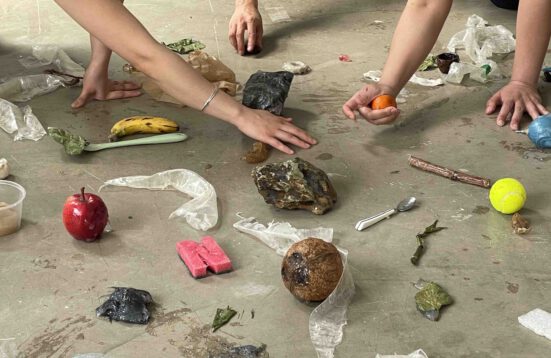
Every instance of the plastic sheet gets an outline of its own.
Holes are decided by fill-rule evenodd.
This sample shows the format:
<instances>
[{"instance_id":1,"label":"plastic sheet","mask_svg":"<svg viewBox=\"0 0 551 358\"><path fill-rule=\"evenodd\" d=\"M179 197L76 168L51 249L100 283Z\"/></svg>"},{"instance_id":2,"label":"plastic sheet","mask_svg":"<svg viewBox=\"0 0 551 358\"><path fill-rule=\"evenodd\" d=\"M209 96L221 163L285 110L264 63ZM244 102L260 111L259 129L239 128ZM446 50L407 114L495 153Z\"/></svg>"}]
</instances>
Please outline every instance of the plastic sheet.
<instances>
[{"instance_id":1,"label":"plastic sheet","mask_svg":"<svg viewBox=\"0 0 551 358\"><path fill-rule=\"evenodd\" d=\"M487 26L487 21L477 15L471 15L468 19L466 25L466 29L459 32L452 36L447 47L450 52L456 52L457 49L464 49L467 55L472 60L471 64L466 62L452 63L448 74L444 79L449 82L459 84L467 74L470 78L479 82L484 83L491 79L501 78L501 73L495 61L489 59L495 54L506 54L514 51L516 46L516 42L511 31L501 25L493 26Z\"/></svg>"},{"instance_id":2,"label":"plastic sheet","mask_svg":"<svg viewBox=\"0 0 551 358\"><path fill-rule=\"evenodd\" d=\"M435 79L431 79L420 77L414 74L409 80L409 82L423 86L430 87L440 86L444 84L443 80L440 78ZM373 70L367 72L363 74L364 79L372 80L376 82L380 81L382 75L382 71L378 70Z\"/></svg>"},{"instance_id":3,"label":"plastic sheet","mask_svg":"<svg viewBox=\"0 0 551 358\"><path fill-rule=\"evenodd\" d=\"M83 67L71 59L65 52L65 51L54 45L36 45L32 47L32 56L26 57L19 60L22 66L28 69L41 67L50 65L54 65L57 71L74 76L83 77L85 70Z\"/></svg>"},{"instance_id":4,"label":"plastic sheet","mask_svg":"<svg viewBox=\"0 0 551 358\"><path fill-rule=\"evenodd\" d=\"M176 218L184 218L190 226L196 229L205 231L215 226L218 220L217 196L214 187L202 177L196 173L192 171L184 169L175 169L157 173L151 176L131 176L118 178L106 181L104 185L100 187L99 191L108 185L116 186L154 190L169 190L172 188L192 197L193 199L187 202L170 214L169 219Z\"/></svg>"},{"instance_id":5,"label":"plastic sheet","mask_svg":"<svg viewBox=\"0 0 551 358\"><path fill-rule=\"evenodd\" d=\"M537 308L525 314L518 317L519 323L525 327L531 330L538 335L543 336L550 340L551 340L551 314L541 309Z\"/></svg>"},{"instance_id":6,"label":"plastic sheet","mask_svg":"<svg viewBox=\"0 0 551 358\"><path fill-rule=\"evenodd\" d=\"M418 350L407 355L395 355L397 354L391 355L383 355L377 354L375 358L428 358L427 354L421 349Z\"/></svg>"},{"instance_id":7,"label":"plastic sheet","mask_svg":"<svg viewBox=\"0 0 551 358\"><path fill-rule=\"evenodd\" d=\"M47 74L38 74L36 75L21 76L13 78L1 84L0 85L0 97L9 101L16 102L24 102L29 100L36 96L37 96L49 93L64 85L63 77Z\"/></svg>"},{"instance_id":8,"label":"plastic sheet","mask_svg":"<svg viewBox=\"0 0 551 358\"><path fill-rule=\"evenodd\" d=\"M337 286L327 299L322 302L312 311L309 321L309 329L311 340L319 358L333 358L335 346L341 343L343 335L343 328L347 321L346 313L355 291L354 281L347 264L347 250L338 247L344 266L343 274ZM286 222L272 222L266 226L257 222L254 217L240 219L233 227L257 238L276 251L280 256L284 256L289 247L296 242L312 236L328 242L332 242L333 228L297 229Z\"/></svg>"},{"instance_id":9,"label":"plastic sheet","mask_svg":"<svg viewBox=\"0 0 551 358\"><path fill-rule=\"evenodd\" d=\"M27 106L20 108L14 104L6 100L0 98L0 127L9 134L15 133L14 137L14 141L17 141L27 139L36 141L42 138L46 133L44 128L32 111L31 107Z\"/></svg>"}]
</instances>

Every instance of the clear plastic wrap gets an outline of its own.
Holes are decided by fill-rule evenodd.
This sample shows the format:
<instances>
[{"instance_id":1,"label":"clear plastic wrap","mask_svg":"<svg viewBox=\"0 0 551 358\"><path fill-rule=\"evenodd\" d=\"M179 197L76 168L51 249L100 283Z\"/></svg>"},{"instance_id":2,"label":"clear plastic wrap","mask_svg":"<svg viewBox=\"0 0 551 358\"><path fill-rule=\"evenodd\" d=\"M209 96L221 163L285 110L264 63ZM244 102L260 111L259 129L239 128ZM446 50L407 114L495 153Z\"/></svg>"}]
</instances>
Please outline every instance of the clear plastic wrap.
<instances>
[{"instance_id":1,"label":"clear plastic wrap","mask_svg":"<svg viewBox=\"0 0 551 358\"><path fill-rule=\"evenodd\" d=\"M355 291L354 281L347 264L347 250L338 247L344 267L342 276L335 290L321 303L312 311L309 321L309 329L311 340L319 358L333 358L335 346L341 343L343 335L343 328L347 321L346 313ZM289 247L294 243L309 237L319 238L327 242L332 242L333 228L297 229L286 222L272 222L266 226L257 222L254 217L240 219L233 227L257 238L276 251L280 256L284 256Z\"/></svg>"},{"instance_id":2,"label":"clear plastic wrap","mask_svg":"<svg viewBox=\"0 0 551 358\"><path fill-rule=\"evenodd\" d=\"M192 197L193 199L187 202L170 214L169 219L176 218L184 218L190 226L196 229L205 231L215 226L218 220L217 196L214 187L202 177L196 173L192 171L184 169L175 169L162 172L149 176L131 176L118 178L106 181L104 185L100 187L100 191L105 187L110 185L116 186L154 190L169 190L172 188Z\"/></svg>"},{"instance_id":3,"label":"clear plastic wrap","mask_svg":"<svg viewBox=\"0 0 551 358\"><path fill-rule=\"evenodd\" d=\"M24 67L28 69L36 68L50 65L54 65L56 69L60 72L74 76L83 77L85 70L82 66L72 60L65 52L65 51L54 45L34 45L32 48L32 56L19 59L20 64Z\"/></svg>"},{"instance_id":4,"label":"clear plastic wrap","mask_svg":"<svg viewBox=\"0 0 551 358\"><path fill-rule=\"evenodd\" d=\"M64 85L63 79L59 76L47 74L38 74L34 75L22 76L13 78L1 84L0 85L0 97L9 101L16 102L24 102L29 100L36 96L37 96L49 93Z\"/></svg>"},{"instance_id":5,"label":"clear plastic wrap","mask_svg":"<svg viewBox=\"0 0 551 358\"><path fill-rule=\"evenodd\" d=\"M14 141L26 139L37 141L43 137L46 133L44 128L32 111L31 107L27 106L20 108L14 104L6 100L0 98L0 127L9 134L15 133L14 137Z\"/></svg>"},{"instance_id":6,"label":"clear plastic wrap","mask_svg":"<svg viewBox=\"0 0 551 358\"><path fill-rule=\"evenodd\" d=\"M391 355L383 355L377 354L375 358L428 358L427 354L421 349L418 350L413 352L408 355L399 355L395 354Z\"/></svg>"},{"instance_id":7,"label":"clear plastic wrap","mask_svg":"<svg viewBox=\"0 0 551 358\"><path fill-rule=\"evenodd\" d=\"M420 77L414 74L409 80L409 82L423 86L429 87L433 87L445 84L441 78L433 79L426 78ZM372 80L376 82L380 81L382 75L382 71L378 70L373 70L367 72L363 74L364 79Z\"/></svg>"}]
</instances>

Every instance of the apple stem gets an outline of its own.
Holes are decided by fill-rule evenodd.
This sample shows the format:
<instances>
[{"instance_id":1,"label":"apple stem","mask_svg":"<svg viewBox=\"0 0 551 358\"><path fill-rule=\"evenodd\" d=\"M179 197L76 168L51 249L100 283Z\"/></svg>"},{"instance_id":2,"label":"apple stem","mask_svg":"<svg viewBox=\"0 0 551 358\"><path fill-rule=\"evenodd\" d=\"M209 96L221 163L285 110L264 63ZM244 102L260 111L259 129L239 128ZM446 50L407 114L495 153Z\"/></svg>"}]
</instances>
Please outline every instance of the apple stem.
<instances>
[{"instance_id":1,"label":"apple stem","mask_svg":"<svg viewBox=\"0 0 551 358\"><path fill-rule=\"evenodd\" d=\"M82 187L81 190L81 200L79 201L83 202L87 201L85 199L85 192L84 194L85 187Z\"/></svg>"}]
</instances>

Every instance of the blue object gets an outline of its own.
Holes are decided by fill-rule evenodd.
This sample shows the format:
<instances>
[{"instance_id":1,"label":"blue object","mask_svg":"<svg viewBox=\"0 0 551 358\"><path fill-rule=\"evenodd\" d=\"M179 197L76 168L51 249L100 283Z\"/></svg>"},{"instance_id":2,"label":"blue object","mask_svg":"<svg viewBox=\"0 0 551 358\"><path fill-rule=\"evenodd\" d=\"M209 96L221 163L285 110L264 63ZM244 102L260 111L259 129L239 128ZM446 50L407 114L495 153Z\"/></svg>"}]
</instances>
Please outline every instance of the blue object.
<instances>
[{"instance_id":1,"label":"blue object","mask_svg":"<svg viewBox=\"0 0 551 358\"><path fill-rule=\"evenodd\" d=\"M532 122L528 128L528 136L533 143L539 148L547 149L551 148L551 112L550 114L542 115L538 117Z\"/></svg>"}]
</instances>

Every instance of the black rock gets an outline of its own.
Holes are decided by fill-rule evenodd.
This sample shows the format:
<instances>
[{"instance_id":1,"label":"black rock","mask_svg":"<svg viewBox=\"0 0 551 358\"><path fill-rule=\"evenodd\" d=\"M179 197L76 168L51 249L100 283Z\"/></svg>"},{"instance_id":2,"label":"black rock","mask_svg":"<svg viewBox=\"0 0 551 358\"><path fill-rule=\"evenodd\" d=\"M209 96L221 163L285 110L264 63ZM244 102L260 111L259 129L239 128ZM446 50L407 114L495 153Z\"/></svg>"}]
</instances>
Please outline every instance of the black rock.
<instances>
[{"instance_id":1,"label":"black rock","mask_svg":"<svg viewBox=\"0 0 551 358\"><path fill-rule=\"evenodd\" d=\"M110 295L109 299L96 309L96 316L101 316L108 317L111 322L113 320L139 324L147 324L149 320L150 314L147 308L147 305L153 302L152 297L148 291L131 288L121 287L114 287L114 292Z\"/></svg>"},{"instance_id":2,"label":"black rock","mask_svg":"<svg viewBox=\"0 0 551 358\"><path fill-rule=\"evenodd\" d=\"M253 109L260 109L267 110L276 115L281 115L286 98L287 98L294 75L293 73L286 71L270 72L258 71L249 78L245 85L243 92L243 97L242 104Z\"/></svg>"}]
</instances>

